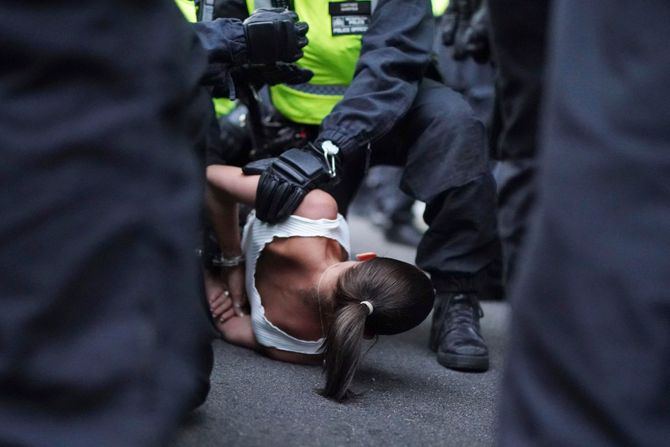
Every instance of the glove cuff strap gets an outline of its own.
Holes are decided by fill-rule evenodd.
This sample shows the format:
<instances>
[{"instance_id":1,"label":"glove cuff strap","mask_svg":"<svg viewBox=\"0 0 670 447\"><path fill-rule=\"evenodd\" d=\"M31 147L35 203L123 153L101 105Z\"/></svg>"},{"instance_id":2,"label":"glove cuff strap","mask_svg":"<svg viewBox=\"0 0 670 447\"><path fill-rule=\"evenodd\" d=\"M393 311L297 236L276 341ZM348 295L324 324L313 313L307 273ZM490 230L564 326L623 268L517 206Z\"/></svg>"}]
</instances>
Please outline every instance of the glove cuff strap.
<instances>
[{"instance_id":1,"label":"glove cuff strap","mask_svg":"<svg viewBox=\"0 0 670 447\"><path fill-rule=\"evenodd\" d=\"M335 178L337 176L336 167L336 157L340 151L339 147L329 140L321 141L320 148L325 159L326 164L328 168L328 173L331 178Z\"/></svg>"}]
</instances>

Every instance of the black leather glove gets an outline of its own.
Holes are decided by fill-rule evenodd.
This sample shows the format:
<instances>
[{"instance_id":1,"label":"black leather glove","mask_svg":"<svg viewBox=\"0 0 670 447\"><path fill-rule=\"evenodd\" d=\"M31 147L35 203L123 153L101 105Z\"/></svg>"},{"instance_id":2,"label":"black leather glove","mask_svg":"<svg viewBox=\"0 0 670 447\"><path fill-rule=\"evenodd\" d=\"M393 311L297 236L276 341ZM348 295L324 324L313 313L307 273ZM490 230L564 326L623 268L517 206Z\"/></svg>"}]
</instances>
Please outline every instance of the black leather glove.
<instances>
[{"instance_id":1,"label":"black leather glove","mask_svg":"<svg viewBox=\"0 0 670 447\"><path fill-rule=\"evenodd\" d=\"M302 48L308 43L307 37L308 25L303 22L297 22L298 17L294 12L280 8L259 8L243 22L246 38L248 64L272 64L279 61L286 62L294 62L303 56Z\"/></svg>"},{"instance_id":2,"label":"black leather glove","mask_svg":"<svg viewBox=\"0 0 670 447\"><path fill-rule=\"evenodd\" d=\"M241 67L233 71L232 75L235 83L237 84L241 82L248 83L256 88L260 88L264 85L274 85L282 83L287 84L299 84L308 82L313 77L313 71L302 68L295 64L290 63L276 62L278 63L267 65L252 65Z\"/></svg>"},{"instance_id":3,"label":"black leather glove","mask_svg":"<svg viewBox=\"0 0 670 447\"><path fill-rule=\"evenodd\" d=\"M341 164L338 148L327 140L317 146L311 143L300 149L290 149L276 158L260 160L247 164L243 169L244 174L248 175L261 174L256 195L256 215L259 219L268 223L276 223L285 219L293 213L308 192L318 187L338 183L337 171Z\"/></svg>"}]
</instances>

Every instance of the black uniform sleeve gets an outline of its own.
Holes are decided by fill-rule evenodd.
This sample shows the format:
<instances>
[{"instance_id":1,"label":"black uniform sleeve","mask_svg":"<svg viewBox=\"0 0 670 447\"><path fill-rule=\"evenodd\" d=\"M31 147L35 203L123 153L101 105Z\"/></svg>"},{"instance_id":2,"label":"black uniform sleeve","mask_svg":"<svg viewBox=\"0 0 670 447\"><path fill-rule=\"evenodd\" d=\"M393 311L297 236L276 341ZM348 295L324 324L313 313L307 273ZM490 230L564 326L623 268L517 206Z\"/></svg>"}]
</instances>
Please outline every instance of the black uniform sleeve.
<instances>
[{"instance_id":1,"label":"black uniform sleeve","mask_svg":"<svg viewBox=\"0 0 670 447\"><path fill-rule=\"evenodd\" d=\"M343 99L323 121L319 140L331 140L346 154L356 150L379 138L389 131L407 111L416 96L418 85L429 62L434 29L434 23L431 13L429 0L380 0L372 16L369 29L363 37L361 55L355 71L354 78Z\"/></svg>"},{"instance_id":2,"label":"black uniform sleeve","mask_svg":"<svg viewBox=\"0 0 670 447\"><path fill-rule=\"evenodd\" d=\"M211 64L232 64L242 62L246 57L246 41L244 27L241 21L237 19L229 19L222 18L211 21L192 23L192 25L199 39L202 46L207 51L208 61Z\"/></svg>"},{"instance_id":3,"label":"black uniform sleeve","mask_svg":"<svg viewBox=\"0 0 670 447\"><path fill-rule=\"evenodd\" d=\"M243 24L240 20L219 18L212 21L192 23L192 24L201 46L205 50L207 57L207 67L201 79L201 85L212 87L216 89L216 93L212 93L217 97L226 97L230 95L234 96L234 87L230 72L231 68L244 62L247 57L247 48Z\"/></svg>"},{"instance_id":4,"label":"black uniform sleeve","mask_svg":"<svg viewBox=\"0 0 670 447\"><path fill-rule=\"evenodd\" d=\"M243 20L249 16L245 0L215 0L214 7L214 18L233 18Z\"/></svg>"}]
</instances>

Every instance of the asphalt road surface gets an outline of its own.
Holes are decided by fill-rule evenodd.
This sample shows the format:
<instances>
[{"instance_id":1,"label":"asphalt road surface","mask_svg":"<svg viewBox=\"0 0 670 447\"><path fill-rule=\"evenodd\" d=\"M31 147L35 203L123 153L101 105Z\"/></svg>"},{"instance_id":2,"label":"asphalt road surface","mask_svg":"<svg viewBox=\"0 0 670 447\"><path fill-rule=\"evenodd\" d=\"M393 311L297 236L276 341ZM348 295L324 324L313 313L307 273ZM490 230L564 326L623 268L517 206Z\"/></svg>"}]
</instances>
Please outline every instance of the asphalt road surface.
<instances>
[{"instance_id":1,"label":"asphalt road surface","mask_svg":"<svg viewBox=\"0 0 670 447\"><path fill-rule=\"evenodd\" d=\"M435 356L427 347L430 318L414 330L395 336L381 337L365 356L354 380L353 390L361 394L354 400L343 405L321 397L316 391L324 384L320 368L273 361L251 351L233 346L218 340L214 342L215 365L212 377L212 389L206 403L182 426L174 443L174 447L249 446L277 447L292 446L493 446L495 437L496 406L502 371L509 313L507 304L499 302L483 303L485 317L482 321L482 328L491 352L491 369L485 373L465 373L448 370L437 363ZM385 242L377 229L361 218L351 217L353 252L371 251L412 262L414 250Z\"/></svg>"}]
</instances>

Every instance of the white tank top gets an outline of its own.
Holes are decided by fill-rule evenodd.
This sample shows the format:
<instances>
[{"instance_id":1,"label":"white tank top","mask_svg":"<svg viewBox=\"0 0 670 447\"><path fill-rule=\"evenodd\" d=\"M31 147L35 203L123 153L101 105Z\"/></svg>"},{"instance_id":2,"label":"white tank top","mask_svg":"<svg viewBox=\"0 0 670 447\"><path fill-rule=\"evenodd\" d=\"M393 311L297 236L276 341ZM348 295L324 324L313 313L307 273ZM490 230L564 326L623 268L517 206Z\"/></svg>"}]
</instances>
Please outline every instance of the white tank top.
<instances>
[{"instance_id":1,"label":"white tank top","mask_svg":"<svg viewBox=\"0 0 670 447\"><path fill-rule=\"evenodd\" d=\"M266 245L276 238L286 238L294 236L311 237L326 237L337 241L343 248L349 257L350 249L350 238L348 224L342 215L338 214L336 219L323 219L315 220L293 215L281 223L275 224L268 224L257 219L252 211L244 228L242 240L242 249L246 259L246 290L251 309L251 319L253 331L257 342L263 346L293 352L308 354L318 354L321 350L324 339L312 341L298 339L288 334L271 323L265 316L265 312L260 295L255 285L255 276L257 261Z\"/></svg>"}]
</instances>

